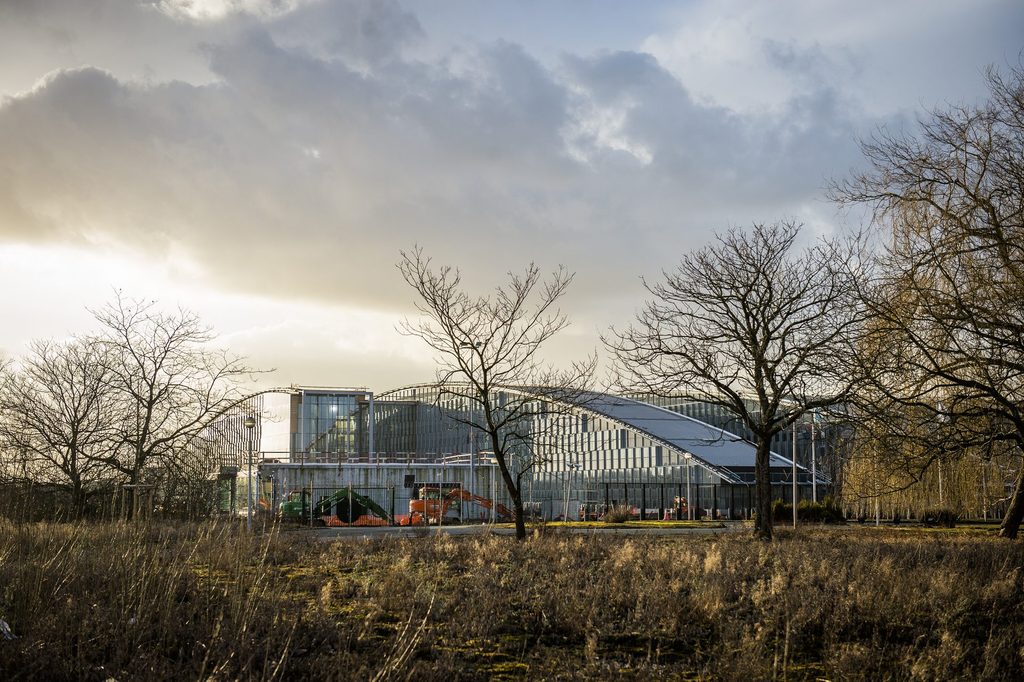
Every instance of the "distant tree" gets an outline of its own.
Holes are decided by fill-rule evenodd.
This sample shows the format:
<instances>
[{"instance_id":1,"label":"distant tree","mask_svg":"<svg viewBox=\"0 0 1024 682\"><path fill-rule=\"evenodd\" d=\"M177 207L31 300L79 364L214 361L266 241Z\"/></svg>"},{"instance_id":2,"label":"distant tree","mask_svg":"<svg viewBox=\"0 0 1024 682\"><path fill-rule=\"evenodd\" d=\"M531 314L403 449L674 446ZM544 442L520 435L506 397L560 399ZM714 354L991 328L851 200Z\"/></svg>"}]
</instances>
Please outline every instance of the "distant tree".
<instances>
[{"instance_id":1,"label":"distant tree","mask_svg":"<svg viewBox=\"0 0 1024 682\"><path fill-rule=\"evenodd\" d=\"M7 437L9 425L9 414L0 407L0 483L8 482L17 477L16 471L22 468L21 461L24 459ZM13 378L12 359L4 355L0 355L0 395L6 390Z\"/></svg>"},{"instance_id":2,"label":"distant tree","mask_svg":"<svg viewBox=\"0 0 1024 682\"><path fill-rule=\"evenodd\" d=\"M881 259L880 280L864 296L873 319L871 348L886 361L876 363L868 405L874 404L880 420L897 413L902 419L887 423L919 453L918 471L941 459L992 450L992 444L1011 443L1019 456L1024 453L1024 70L1017 66L1007 77L992 69L988 71L989 100L978 106L954 106L930 112L916 136L882 132L861 146L871 167L832 188L831 194L838 202L871 205L875 221L891 233ZM1014 490L999 532L1006 537L1015 538L1024 515L1024 467L1018 467Z\"/></svg>"},{"instance_id":3,"label":"distant tree","mask_svg":"<svg viewBox=\"0 0 1024 682\"><path fill-rule=\"evenodd\" d=\"M592 359L575 364L570 370L558 371L543 366L538 355L544 343L568 325L567 317L554 307L574 278L561 267L543 282L538 268L531 263L522 274L509 274L508 284L498 287L493 295L474 297L464 291L460 273L447 266L435 269L419 248L409 253L403 252L397 269L417 294L417 307L424 317L415 321L406 320L400 328L403 333L422 339L438 355L437 383L441 400L456 399L471 407L453 419L477 431L488 442L513 505L518 539L527 537L522 492L523 479L538 461L537 443L550 441L537 428L560 423L559 412L566 414L583 398L596 361ZM539 419L540 410L547 413Z\"/></svg>"},{"instance_id":4,"label":"distant tree","mask_svg":"<svg viewBox=\"0 0 1024 682\"><path fill-rule=\"evenodd\" d=\"M16 453L21 459L23 477L30 473L36 482L43 481L68 487L71 495L72 512L77 516L82 513L88 485L110 470L102 461L110 444L113 423L111 377L102 346L91 339L74 339L68 342L38 341L32 343L28 355L0 386L0 435L9 453Z\"/></svg>"},{"instance_id":5,"label":"distant tree","mask_svg":"<svg viewBox=\"0 0 1024 682\"><path fill-rule=\"evenodd\" d=\"M613 329L606 343L617 359L618 381L627 390L664 395L683 392L732 412L753 434L756 447L756 535L766 540L772 537L770 450L773 437L812 410L844 402L851 390L851 374L843 369L862 320L857 298L858 261L853 247L823 241L800 251L795 247L800 227L790 221L771 224L755 224L752 230L731 229L718 236L714 244L685 255L678 267L657 284L644 283L653 298L647 302L631 327L621 332Z\"/></svg>"},{"instance_id":6,"label":"distant tree","mask_svg":"<svg viewBox=\"0 0 1024 682\"><path fill-rule=\"evenodd\" d=\"M214 336L195 314L185 310L167 313L157 310L155 304L118 297L114 301L93 314L103 327L99 339L106 359L113 399L112 447L106 461L125 476L130 484L139 483L147 467L173 466L179 453L188 451L190 442L197 438L207 424L239 403L244 397L239 383L254 372L239 359L226 351L210 348Z\"/></svg>"}]
</instances>

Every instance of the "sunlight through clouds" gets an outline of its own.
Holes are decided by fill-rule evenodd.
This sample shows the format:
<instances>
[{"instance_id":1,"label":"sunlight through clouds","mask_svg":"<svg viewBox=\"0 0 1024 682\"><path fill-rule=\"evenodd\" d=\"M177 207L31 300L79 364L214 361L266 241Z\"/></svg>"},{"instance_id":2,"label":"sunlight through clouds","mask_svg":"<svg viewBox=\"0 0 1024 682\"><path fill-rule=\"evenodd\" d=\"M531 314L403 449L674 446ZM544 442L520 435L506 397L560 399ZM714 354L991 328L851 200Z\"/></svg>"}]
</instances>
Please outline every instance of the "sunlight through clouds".
<instances>
[{"instance_id":1,"label":"sunlight through clouds","mask_svg":"<svg viewBox=\"0 0 1024 682\"><path fill-rule=\"evenodd\" d=\"M343 384L347 374L429 379L429 361L406 353L388 320L410 310L411 297L393 268L400 250L416 244L485 287L501 274L533 260L546 269L561 263L578 273L567 312L581 323L561 357L596 347L601 329L630 316L643 294L640 277L655 274L724 227L794 217L824 235L849 227L821 194L825 183L862 163L856 140L883 125L897 130L938 97L970 99L983 89L982 67L1019 54L1023 9L1010 2L983 0L976 11L950 1L896 6L796 0L780 8L750 1L630 4L598 2L582 17L576 3L558 1L499 7L459 1L139 0L0 2L0 249L3 284L20 292L31 280L45 306L11 301L0 347L21 348L31 338L74 330L75 310L106 301L112 288L197 308L216 327L286 374L310 371L320 343L338 357L324 360ZM288 337L303 348L275 360L270 348ZM942 47L964 26L956 54ZM286 314L279 301L311 319ZM235 304L252 315L232 316Z\"/></svg>"}]
</instances>

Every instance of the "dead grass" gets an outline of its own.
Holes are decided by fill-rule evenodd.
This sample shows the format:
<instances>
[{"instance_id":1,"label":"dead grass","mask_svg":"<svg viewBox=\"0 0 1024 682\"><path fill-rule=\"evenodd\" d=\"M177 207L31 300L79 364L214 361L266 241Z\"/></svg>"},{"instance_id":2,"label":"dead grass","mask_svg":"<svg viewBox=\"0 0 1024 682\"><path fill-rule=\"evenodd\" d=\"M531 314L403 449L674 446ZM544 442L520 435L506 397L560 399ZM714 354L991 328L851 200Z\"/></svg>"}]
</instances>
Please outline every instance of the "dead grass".
<instances>
[{"instance_id":1,"label":"dead grass","mask_svg":"<svg viewBox=\"0 0 1024 682\"><path fill-rule=\"evenodd\" d=\"M248 535L231 526L165 525L156 526L36 524L0 527L0 615L18 638L0 641L0 667L5 679L523 679L647 679L667 677L706 679L1020 679L1024 674L1023 546L976 533L805 530L765 545L743 535L673 538L622 538L548 533L522 544L503 536L398 538L320 543L301 533Z\"/></svg>"}]
</instances>

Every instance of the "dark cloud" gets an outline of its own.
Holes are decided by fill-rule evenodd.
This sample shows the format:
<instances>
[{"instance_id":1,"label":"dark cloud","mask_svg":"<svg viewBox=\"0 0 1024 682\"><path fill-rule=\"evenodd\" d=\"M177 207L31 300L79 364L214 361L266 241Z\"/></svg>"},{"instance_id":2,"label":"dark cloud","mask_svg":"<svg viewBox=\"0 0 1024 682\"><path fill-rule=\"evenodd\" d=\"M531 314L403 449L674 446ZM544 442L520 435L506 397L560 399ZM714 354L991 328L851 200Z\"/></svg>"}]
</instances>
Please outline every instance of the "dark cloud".
<instances>
[{"instance_id":1,"label":"dark cloud","mask_svg":"<svg viewBox=\"0 0 1024 682\"><path fill-rule=\"evenodd\" d=\"M288 12L269 22L268 29L282 46L326 59L341 59L355 65L374 67L400 58L404 49L421 41L425 36L417 17L399 7L393 0L358 0L346 2L318 2L295 12Z\"/></svg>"},{"instance_id":2,"label":"dark cloud","mask_svg":"<svg viewBox=\"0 0 1024 682\"><path fill-rule=\"evenodd\" d=\"M160 21L204 58L205 79L148 82L95 68L62 69L30 91L0 104L0 238L8 240L116 241L160 255L172 249L190 254L222 287L332 301L404 306L407 297L392 269L399 250L419 243L441 260L459 264L482 279L534 259L579 270L577 302L583 310L599 311L618 290L636 291L637 276L671 264L684 250L725 225L786 216L827 221L831 208L815 205L825 178L856 163L855 134L872 126L832 85L815 78L781 110L739 113L694 98L678 79L649 54L625 51L567 56L558 64L543 64L520 45L499 41L464 47L431 60L410 56L408 49L427 39L416 17L395 4L366 2L314 3L261 15L232 12L215 19L194 20L145 8L145 22ZM808 71L819 57L774 46L774 58L788 68Z\"/></svg>"}]
</instances>

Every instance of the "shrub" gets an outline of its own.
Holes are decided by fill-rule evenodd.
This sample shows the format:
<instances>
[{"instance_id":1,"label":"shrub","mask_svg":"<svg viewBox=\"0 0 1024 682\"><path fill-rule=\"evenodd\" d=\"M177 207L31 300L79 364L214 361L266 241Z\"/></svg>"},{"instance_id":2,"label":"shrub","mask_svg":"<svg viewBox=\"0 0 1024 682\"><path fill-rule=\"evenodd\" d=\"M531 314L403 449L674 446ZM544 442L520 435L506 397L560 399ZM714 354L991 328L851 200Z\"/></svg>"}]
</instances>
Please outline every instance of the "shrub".
<instances>
[{"instance_id":1,"label":"shrub","mask_svg":"<svg viewBox=\"0 0 1024 682\"><path fill-rule=\"evenodd\" d=\"M842 523L845 521L842 509L830 497L826 497L822 501L817 503L805 500L800 502L798 506L798 518L805 521L823 523Z\"/></svg>"},{"instance_id":2,"label":"shrub","mask_svg":"<svg viewBox=\"0 0 1024 682\"><path fill-rule=\"evenodd\" d=\"M775 499L772 505L772 517L775 522L780 522L792 519L792 505L787 503L780 499Z\"/></svg>"},{"instance_id":3,"label":"shrub","mask_svg":"<svg viewBox=\"0 0 1024 682\"><path fill-rule=\"evenodd\" d=\"M959 513L949 508L931 508L924 511L922 515L922 524L929 526L939 526L949 528L954 527L959 520Z\"/></svg>"},{"instance_id":4,"label":"shrub","mask_svg":"<svg viewBox=\"0 0 1024 682\"><path fill-rule=\"evenodd\" d=\"M607 523L623 523L631 519L632 511L628 505L613 505L601 519Z\"/></svg>"},{"instance_id":5,"label":"shrub","mask_svg":"<svg viewBox=\"0 0 1024 682\"><path fill-rule=\"evenodd\" d=\"M797 512L799 521L818 523L843 523L845 519L841 508L830 498L826 497L820 502L814 502L807 500L803 500L798 503ZM778 499L773 502L772 509L773 518L775 522L784 522L792 520L792 505Z\"/></svg>"}]
</instances>

